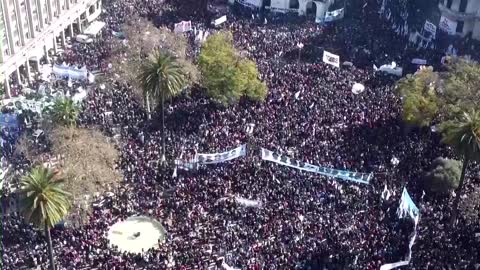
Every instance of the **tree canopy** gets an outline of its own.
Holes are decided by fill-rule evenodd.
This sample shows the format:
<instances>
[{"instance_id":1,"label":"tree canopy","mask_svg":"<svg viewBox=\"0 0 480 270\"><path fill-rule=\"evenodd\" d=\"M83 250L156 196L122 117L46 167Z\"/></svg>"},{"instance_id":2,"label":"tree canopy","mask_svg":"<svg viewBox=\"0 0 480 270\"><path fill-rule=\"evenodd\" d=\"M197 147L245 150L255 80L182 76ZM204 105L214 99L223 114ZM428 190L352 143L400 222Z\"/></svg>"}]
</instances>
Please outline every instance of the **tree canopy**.
<instances>
[{"instance_id":1,"label":"tree canopy","mask_svg":"<svg viewBox=\"0 0 480 270\"><path fill-rule=\"evenodd\" d=\"M114 41L114 48L118 48L109 60L112 65L112 74L119 80L126 82L134 86L136 97L142 100L144 97L141 86L138 80L139 72L147 57L158 50L163 53L167 53L171 55L175 56L177 62L186 76L186 82L188 86L197 83L199 79L199 72L197 68L187 56L188 43L185 36L176 34L166 27L157 28L152 22L144 18L132 17L122 26L122 30L126 39L122 40L118 39Z\"/></svg>"},{"instance_id":2,"label":"tree canopy","mask_svg":"<svg viewBox=\"0 0 480 270\"><path fill-rule=\"evenodd\" d=\"M253 100L260 101L265 100L267 93L267 89L266 84L259 79L259 73L254 61L241 57L238 51L234 48L233 41L233 35L229 32L221 32L209 36L201 48L201 52L199 58L199 65L203 78L203 86L206 87L208 95L215 100L225 105L231 104L237 102L243 95Z\"/></svg>"},{"instance_id":3,"label":"tree canopy","mask_svg":"<svg viewBox=\"0 0 480 270\"><path fill-rule=\"evenodd\" d=\"M467 112L475 108L480 108L480 65L476 62L462 58L448 58L447 71L443 72L434 72L431 67L421 69L413 75L409 75L399 81L397 85L397 91L401 97L403 102L403 117L404 121L410 124L421 127L430 125L434 122L440 123L453 119L463 112Z\"/></svg>"},{"instance_id":4,"label":"tree canopy","mask_svg":"<svg viewBox=\"0 0 480 270\"><path fill-rule=\"evenodd\" d=\"M50 115L55 123L65 126L73 127L76 126L79 114L80 108L72 99L68 98L57 98L54 103L50 111Z\"/></svg>"},{"instance_id":5,"label":"tree canopy","mask_svg":"<svg viewBox=\"0 0 480 270\"><path fill-rule=\"evenodd\" d=\"M428 171L425 176L425 187L432 192L437 193L443 194L447 194L453 190L458 188L461 174L462 162L455 160L447 159L439 157L433 161L432 166L432 170Z\"/></svg>"}]
</instances>

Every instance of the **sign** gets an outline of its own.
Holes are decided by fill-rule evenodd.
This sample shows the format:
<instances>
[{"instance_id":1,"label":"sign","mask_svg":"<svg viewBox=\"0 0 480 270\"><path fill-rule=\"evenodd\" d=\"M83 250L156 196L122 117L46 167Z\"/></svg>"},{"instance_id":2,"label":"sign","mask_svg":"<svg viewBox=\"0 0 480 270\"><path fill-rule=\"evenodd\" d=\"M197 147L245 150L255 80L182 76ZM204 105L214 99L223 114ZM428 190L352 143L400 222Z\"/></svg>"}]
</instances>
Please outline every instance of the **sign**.
<instances>
[{"instance_id":1,"label":"sign","mask_svg":"<svg viewBox=\"0 0 480 270\"><path fill-rule=\"evenodd\" d=\"M424 30L427 32L431 33L433 39L435 39L436 35L437 28L436 25L435 25L427 20L426 21L424 25Z\"/></svg>"},{"instance_id":2,"label":"sign","mask_svg":"<svg viewBox=\"0 0 480 270\"><path fill-rule=\"evenodd\" d=\"M262 0L236 0L236 2L242 5L253 9L260 8L262 5Z\"/></svg>"},{"instance_id":3,"label":"sign","mask_svg":"<svg viewBox=\"0 0 480 270\"><path fill-rule=\"evenodd\" d=\"M273 152L269 150L262 148L261 153L262 160L266 160L282 165L305 171L311 172L331 177L338 178L345 180L352 181L359 183L368 184L370 180L373 175L369 174L353 172L321 167L313 165L299 161L294 160L284 155L280 155Z\"/></svg>"},{"instance_id":4,"label":"sign","mask_svg":"<svg viewBox=\"0 0 480 270\"><path fill-rule=\"evenodd\" d=\"M203 164L214 164L223 162L231 160L246 155L246 144L242 145L229 151L224 152L220 153L208 154L197 154L195 159L198 163Z\"/></svg>"},{"instance_id":5,"label":"sign","mask_svg":"<svg viewBox=\"0 0 480 270\"><path fill-rule=\"evenodd\" d=\"M222 24L227 21L227 16L225 15L219 18L214 21L214 25L217 26L221 24Z\"/></svg>"},{"instance_id":6,"label":"sign","mask_svg":"<svg viewBox=\"0 0 480 270\"><path fill-rule=\"evenodd\" d=\"M344 8L342 8L337 10L331 11L327 11L325 14L324 22L330 22L341 19L344 17Z\"/></svg>"},{"instance_id":7,"label":"sign","mask_svg":"<svg viewBox=\"0 0 480 270\"><path fill-rule=\"evenodd\" d=\"M337 55L336 55L324 50L323 57L323 62L334 66L336 67L340 67L340 57Z\"/></svg>"},{"instance_id":8,"label":"sign","mask_svg":"<svg viewBox=\"0 0 480 270\"><path fill-rule=\"evenodd\" d=\"M191 21L181 21L180 23L176 23L174 26L174 32L177 33L181 33L185 32L190 31L192 30Z\"/></svg>"},{"instance_id":9,"label":"sign","mask_svg":"<svg viewBox=\"0 0 480 270\"><path fill-rule=\"evenodd\" d=\"M425 65L427 64L427 60L423 59L415 58L414 59L413 58L411 62L412 64L421 65Z\"/></svg>"},{"instance_id":10,"label":"sign","mask_svg":"<svg viewBox=\"0 0 480 270\"><path fill-rule=\"evenodd\" d=\"M446 17L442 16L441 16L439 24L439 28L444 31L451 35L455 34L457 25L457 22L450 19Z\"/></svg>"}]
</instances>

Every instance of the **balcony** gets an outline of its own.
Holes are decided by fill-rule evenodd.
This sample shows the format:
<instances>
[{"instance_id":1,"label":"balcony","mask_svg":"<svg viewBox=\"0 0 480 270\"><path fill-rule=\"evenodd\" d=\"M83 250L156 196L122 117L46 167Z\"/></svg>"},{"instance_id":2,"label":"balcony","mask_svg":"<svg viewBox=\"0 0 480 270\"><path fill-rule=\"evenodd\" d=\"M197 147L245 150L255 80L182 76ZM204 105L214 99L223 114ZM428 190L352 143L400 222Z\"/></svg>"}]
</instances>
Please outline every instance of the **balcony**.
<instances>
[{"instance_id":1,"label":"balcony","mask_svg":"<svg viewBox=\"0 0 480 270\"><path fill-rule=\"evenodd\" d=\"M441 1L438 6L442 14L446 14L449 18L456 20L464 21L469 20L480 19L480 10L472 13L468 13L456 11L450 9L445 6L442 1Z\"/></svg>"}]
</instances>

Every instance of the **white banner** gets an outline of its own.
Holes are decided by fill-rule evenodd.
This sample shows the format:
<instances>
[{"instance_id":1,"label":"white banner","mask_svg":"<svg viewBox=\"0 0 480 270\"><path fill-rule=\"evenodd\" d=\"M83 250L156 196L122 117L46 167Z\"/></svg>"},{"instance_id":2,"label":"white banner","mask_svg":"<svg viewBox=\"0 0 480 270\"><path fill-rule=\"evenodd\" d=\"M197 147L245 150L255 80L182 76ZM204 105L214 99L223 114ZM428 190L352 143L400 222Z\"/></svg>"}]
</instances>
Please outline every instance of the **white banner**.
<instances>
[{"instance_id":1,"label":"white banner","mask_svg":"<svg viewBox=\"0 0 480 270\"><path fill-rule=\"evenodd\" d=\"M180 22L175 24L174 27L174 32L177 33L181 33L186 32L192 30L191 21L182 21Z\"/></svg>"},{"instance_id":2,"label":"white banner","mask_svg":"<svg viewBox=\"0 0 480 270\"><path fill-rule=\"evenodd\" d=\"M340 67L340 57L337 55L336 55L324 50L323 57L323 62L324 62L331 65L338 67Z\"/></svg>"},{"instance_id":3,"label":"white banner","mask_svg":"<svg viewBox=\"0 0 480 270\"><path fill-rule=\"evenodd\" d=\"M353 172L321 167L313 165L299 161L294 160L284 155L279 155L267 149L261 148L261 155L262 159L286 166L323 175L331 177L338 178L345 180L352 181L359 183L368 184L370 180L373 175L369 174Z\"/></svg>"},{"instance_id":4,"label":"white banner","mask_svg":"<svg viewBox=\"0 0 480 270\"><path fill-rule=\"evenodd\" d=\"M427 60L418 58L414 58L414 60L413 58L411 62L412 64L421 65L427 65Z\"/></svg>"},{"instance_id":5,"label":"white banner","mask_svg":"<svg viewBox=\"0 0 480 270\"><path fill-rule=\"evenodd\" d=\"M405 188L404 187L402 194L399 207L397 213L399 216L399 218L403 218L407 216L407 213L414 221L414 231L410 239L409 244L409 249L406 260L388 264L385 264L380 267L380 270L388 270L396 268L402 266L408 265L411 259L412 253L412 248L416 239L417 235L417 227L419 220L419 210L417 206L416 206Z\"/></svg>"},{"instance_id":6,"label":"white banner","mask_svg":"<svg viewBox=\"0 0 480 270\"><path fill-rule=\"evenodd\" d=\"M435 25L427 20L426 21L424 25L424 30L427 32L431 33L433 39L435 39L436 35L437 28L436 25Z\"/></svg>"},{"instance_id":7,"label":"white banner","mask_svg":"<svg viewBox=\"0 0 480 270\"><path fill-rule=\"evenodd\" d=\"M227 21L227 16L225 15L219 18L214 21L214 25L217 26L221 24L222 24Z\"/></svg>"},{"instance_id":8,"label":"white banner","mask_svg":"<svg viewBox=\"0 0 480 270\"><path fill-rule=\"evenodd\" d=\"M262 0L236 0L236 2L244 6L252 8L258 8L262 7Z\"/></svg>"},{"instance_id":9,"label":"white banner","mask_svg":"<svg viewBox=\"0 0 480 270\"><path fill-rule=\"evenodd\" d=\"M439 28L444 31L451 35L455 34L457 25L457 22L449 19L449 18L442 16L441 16L439 24Z\"/></svg>"},{"instance_id":10,"label":"white banner","mask_svg":"<svg viewBox=\"0 0 480 270\"><path fill-rule=\"evenodd\" d=\"M197 154L196 157L196 161L201 164L214 164L223 162L231 160L246 155L246 144L244 144L236 148L226 152L210 154Z\"/></svg>"},{"instance_id":11,"label":"white banner","mask_svg":"<svg viewBox=\"0 0 480 270\"><path fill-rule=\"evenodd\" d=\"M327 11L325 14L324 20L325 22L329 22L341 19L344 17L344 8L342 8L337 10L331 11Z\"/></svg>"}]
</instances>

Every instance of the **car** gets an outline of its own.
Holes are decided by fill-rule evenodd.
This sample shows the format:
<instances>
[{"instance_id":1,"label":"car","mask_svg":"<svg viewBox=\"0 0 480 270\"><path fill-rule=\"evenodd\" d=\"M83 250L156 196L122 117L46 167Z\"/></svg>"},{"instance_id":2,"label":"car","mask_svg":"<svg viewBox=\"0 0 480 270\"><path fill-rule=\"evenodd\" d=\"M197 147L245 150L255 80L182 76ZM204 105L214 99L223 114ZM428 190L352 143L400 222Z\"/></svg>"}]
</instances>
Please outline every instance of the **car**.
<instances>
[{"instance_id":1,"label":"car","mask_svg":"<svg viewBox=\"0 0 480 270\"><path fill-rule=\"evenodd\" d=\"M88 44L93 42L93 38L87 35L82 34L78 34L76 37L76 41L80 43Z\"/></svg>"}]
</instances>

